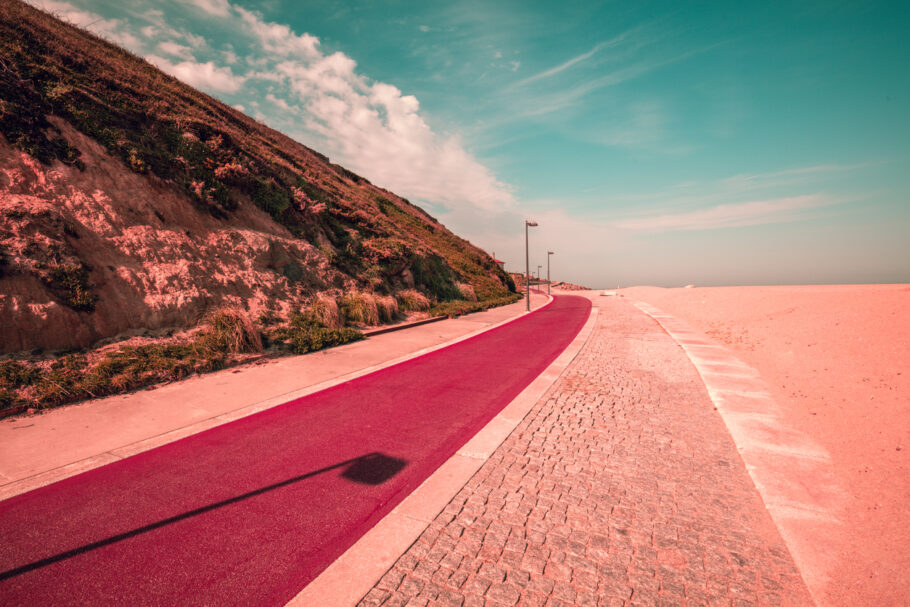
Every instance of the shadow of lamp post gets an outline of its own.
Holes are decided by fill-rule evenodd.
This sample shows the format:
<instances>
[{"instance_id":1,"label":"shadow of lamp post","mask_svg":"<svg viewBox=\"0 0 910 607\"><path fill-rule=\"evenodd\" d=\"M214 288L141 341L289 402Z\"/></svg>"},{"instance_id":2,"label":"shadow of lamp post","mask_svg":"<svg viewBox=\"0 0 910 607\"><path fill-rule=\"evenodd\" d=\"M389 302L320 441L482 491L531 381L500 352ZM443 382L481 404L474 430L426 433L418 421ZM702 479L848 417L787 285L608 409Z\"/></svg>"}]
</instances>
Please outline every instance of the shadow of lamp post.
<instances>
[{"instance_id":1,"label":"shadow of lamp post","mask_svg":"<svg viewBox=\"0 0 910 607\"><path fill-rule=\"evenodd\" d=\"M209 504L136 528L23 565L4 571L0 571L0 582L80 555L109 545L118 543L155 530L202 514L238 503L337 469L343 469L340 476L346 480L361 484L375 486L386 482L403 470L408 461L378 452L373 452L312 471Z\"/></svg>"}]
</instances>

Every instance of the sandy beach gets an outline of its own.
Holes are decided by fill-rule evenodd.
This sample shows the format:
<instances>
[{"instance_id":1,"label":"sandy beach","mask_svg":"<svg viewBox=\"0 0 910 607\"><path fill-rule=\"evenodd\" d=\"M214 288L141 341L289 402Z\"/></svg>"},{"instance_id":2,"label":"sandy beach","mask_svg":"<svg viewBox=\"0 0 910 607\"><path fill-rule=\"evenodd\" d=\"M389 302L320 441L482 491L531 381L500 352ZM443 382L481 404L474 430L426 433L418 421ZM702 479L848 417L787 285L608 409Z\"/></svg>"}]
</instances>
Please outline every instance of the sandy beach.
<instances>
[{"instance_id":1,"label":"sandy beach","mask_svg":"<svg viewBox=\"0 0 910 607\"><path fill-rule=\"evenodd\" d=\"M832 285L804 286L675 288L637 287L620 290L620 296L644 301L680 318L734 352L741 359L758 370L784 411L788 422L821 443L831 455L837 476L850 495L842 537L832 538L830 549L838 551L838 560L826 597L830 605L905 605L910 597L910 509L910 460L910 285Z\"/></svg>"}]
</instances>

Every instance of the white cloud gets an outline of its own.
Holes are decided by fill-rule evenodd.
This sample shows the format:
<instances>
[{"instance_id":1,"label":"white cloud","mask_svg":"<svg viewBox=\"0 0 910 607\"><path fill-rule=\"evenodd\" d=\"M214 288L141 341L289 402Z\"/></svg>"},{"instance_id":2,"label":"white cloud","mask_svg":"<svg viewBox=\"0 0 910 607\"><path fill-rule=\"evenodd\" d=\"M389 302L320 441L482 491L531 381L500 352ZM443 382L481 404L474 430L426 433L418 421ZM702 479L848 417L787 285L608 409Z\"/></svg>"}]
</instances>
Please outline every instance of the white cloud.
<instances>
[{"instance_id":1,"label":"white cloud","mask_svg":"<svg viewBox=\"0 0 910 607\"><path fill-rule=\"evenodd\" d=\"M156 37L171 41L182 41L197 51L208 48L206 38L185 30L179 30L172 26L165 17L163 12L159 9L149 9L136 15L152 25L142 27L140 30L146 38L151 38Z\"/></svg>"},{"instance_id":2,"label":"white cloud","mask_svg":"<svg viewBox=\"0 0 910 607\"><path fill-rule=\"evenodd\" d=\"M613 224L619 228L632 231L659 232L694 230L705 230L797 221L805 218L805 211L812 209L836 204L836 202L818 194L812 194L803 196L718 205L713 207L686 212L665 214L621 220Z\"/></svg>"},{"instance_id":3,"label":"white cloud","mask_svg":"<svg viewBox=\"0 0 910 607\"><path fill-rule=\"evenodd\" d=\"M227 0L190 0L191 4L192 4L209 14L221 17L226 17L230 15L230 5Z\"/></svg>"},{"instance_id":4,"label":"white cloud","mask_svg":"<svg viewBox=\"0 0 910 607\"><path fill-rule=\"evenodd\" d=\"M234 10L239 14L243 22L258 39L266 52L286 56L316 58L321 55L317 48L319 43L318 38L306 33L299 35L295 34L287 25L265 22L259 14L234 5Z\"/></svg>"},{"instance_id":5,"label":"white cloud","mask_svg":"<svg viewBox=\"0 0 910 607\"><path fill-rule=\"evenodd\" d=\"M512 193L491 172L468 153L457 137L440 137L433 132L419 113L419 103L415 97L403 94L394 86L380 82L369 85L353 72L353 62L339 60L336 53L308 70L286 71L292 77L291 86L311 115L306 126L320 137L329 154L376 183L407 196L450 207L466 204L488 210L502 209L513 204Z\"/></svg>"},{"instance_id":6,"label":"white cloud","mask_svg":"<svg viewBox=\"0 0 910 607\"><path fill-rule=\"evenodd\" d=\"M175 64L164 58L154 55L147 55L146 60L185 83L208 92L234 93L240 90L244 83L245 79L236 75L227 67L218 67L212 61L201 63L192 60L184 61Z\"/></svg>"},{"instance_id":7,"label":"white cloud","mask_svg":"<svg viewBox=\"0 0 910 607\"><path fill-rule=\"evenodd\" d=\"M291 112L298 113L298 108L293 108L289 105L285 99L277 97L273 94L270 93L266 95L266 99L281 109L286 112Z\"/></svg>"},{"instance_id":8,"label":"white cloud","mask_svg":"<svg viewBox=\"0 0 910 607\"><path fill-rule=\"evenodd\" d=\"M227 63L232 65L237 63L239 60L239 56L231 49L229 48L222 51L222 55L224 59Z\"/></svg>"},{"instance_id":9,"label":"white cloud","mask_svg":"<svg viewBox=\"0 0 910 607\"><path fill-rule=\"evenodd\" d=\"M194 60L191 47L171 41L162 41L157 45L159 50L167 54L186 60L190 61Z\"/></svg>"},{"instance_id":10,"label":"white cloud","mask_svg":"<svg viewBox=\"0 0 910 607\"><path fill-rule=\"evenodd\" d=\"M253 62L257 69L248 78L272 82L277 86L264 96L280 113L275 122L289 125L290 134L328 154L335 160L382 186L406 196L450 208L460 206L488 209L503 209L515 203L510 188L471 155L456 136L441 136L433 131L421 115L419 101L390 84L372 81L357 73L357 62L341 52L324 55L318 47L318 39L307 34L298 35L286 26L263 21L257 13L234 7L242 22L237 25L251 33L261 46L263 56ZM286 113L303 113L304 122L285 122Z\"/></svg>"}]
</instances>

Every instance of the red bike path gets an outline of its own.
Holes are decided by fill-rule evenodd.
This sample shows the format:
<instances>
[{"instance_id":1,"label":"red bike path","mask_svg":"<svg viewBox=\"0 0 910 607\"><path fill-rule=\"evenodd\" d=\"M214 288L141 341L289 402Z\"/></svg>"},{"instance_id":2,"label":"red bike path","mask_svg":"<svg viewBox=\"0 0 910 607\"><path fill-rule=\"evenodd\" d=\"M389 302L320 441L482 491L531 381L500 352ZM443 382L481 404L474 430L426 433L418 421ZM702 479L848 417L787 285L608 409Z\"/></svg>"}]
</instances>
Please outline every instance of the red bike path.
<instances>
[{"instance_id":1,"label":"red bike path","mask_svg":"<svg viewBox=\"0 0 910 607\"><path fill-rule=\"evenodd\" d=\"M581 329L589 314L590 300L561 295L540 310L459 343L268 410L0 502L0 605L284 605L473 436L559 355Z\"/></svg>"}]
</instances>

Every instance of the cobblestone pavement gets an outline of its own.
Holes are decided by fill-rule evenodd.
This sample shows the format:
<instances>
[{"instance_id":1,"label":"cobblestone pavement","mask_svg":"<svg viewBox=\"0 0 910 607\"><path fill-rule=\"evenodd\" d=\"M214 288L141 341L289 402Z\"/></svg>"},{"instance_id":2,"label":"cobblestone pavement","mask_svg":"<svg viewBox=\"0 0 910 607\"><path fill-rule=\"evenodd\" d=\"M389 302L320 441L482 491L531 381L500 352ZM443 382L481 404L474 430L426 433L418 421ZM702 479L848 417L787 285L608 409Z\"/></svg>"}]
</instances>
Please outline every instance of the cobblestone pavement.
<instances>
[{"instance_id":1,"label":"cobblestone pavement","mask_svg":"<svg viewBox=\"0 0 910 607\"><path fill-rule=\"evenodd\" d=\"M454 606L569 605L812 605L811 599L736 450L695 371L679 347L652 320L619 298L602 298L597 328L578 356L546 396L361 602L360 606L439 605Z\"/></svg>"}]
</instances>

